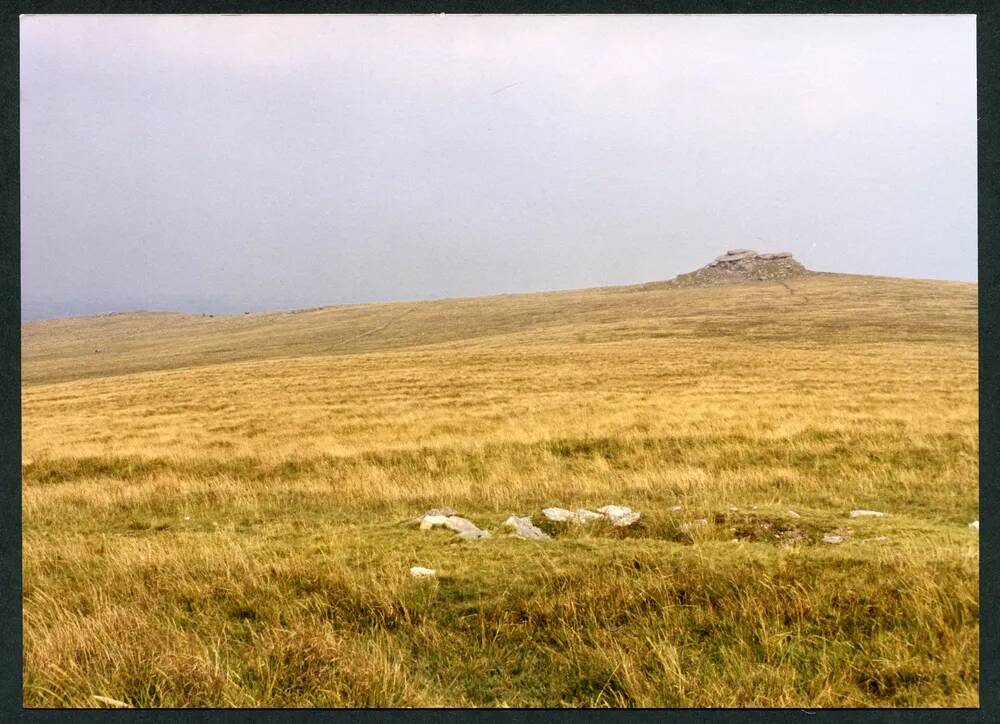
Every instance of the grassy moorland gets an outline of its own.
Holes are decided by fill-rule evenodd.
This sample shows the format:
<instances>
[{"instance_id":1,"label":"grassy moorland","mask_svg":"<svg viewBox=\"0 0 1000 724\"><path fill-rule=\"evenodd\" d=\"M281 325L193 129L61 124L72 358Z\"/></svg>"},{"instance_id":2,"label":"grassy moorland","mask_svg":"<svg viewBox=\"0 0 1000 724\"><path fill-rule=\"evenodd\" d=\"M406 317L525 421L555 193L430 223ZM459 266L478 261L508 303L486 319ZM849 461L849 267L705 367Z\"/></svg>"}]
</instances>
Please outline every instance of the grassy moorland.
<instances>
[{"instance_id":1,"label":"grassy moorland","mask_svg":"<svg viewBox=\"0 0 1000 724\"><path fill-rule=\"evenodd\" d=\"M532 295L329 308L293 313L215 317L149 313L28 323L23 335L24 699L26 706L98 706L94 694L144 706L977 706L979 677L978 536L967 524L978 517L977 289L968 284L818 274L784 282L681 289L662 284ZM543 520L541 507L595 507L609 503L630 505L644 516L631 528L565 526ZM495 534L478 542L400 525L400 521L447 504ZM506 538L500 524L510 514L529 515L555 537L547 542ZM436 569L436 580L414 580L407 572L414 564ZM854 507L889 512L884 518L848 518Z\"/></svg>"}]
</instances>

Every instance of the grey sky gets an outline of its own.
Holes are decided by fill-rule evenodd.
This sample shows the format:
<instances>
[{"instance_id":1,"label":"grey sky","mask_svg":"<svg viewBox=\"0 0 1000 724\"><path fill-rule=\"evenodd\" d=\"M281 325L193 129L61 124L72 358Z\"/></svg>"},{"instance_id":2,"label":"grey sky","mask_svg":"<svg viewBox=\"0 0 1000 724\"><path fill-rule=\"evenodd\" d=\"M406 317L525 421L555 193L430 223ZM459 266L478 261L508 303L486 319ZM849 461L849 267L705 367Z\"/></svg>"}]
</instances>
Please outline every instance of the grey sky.
<instances>
[{"instance_id":1,"label":"grey sky","mask_svg":"<svg viewBox=\"0 0 1000 724\"><path fill-rule=\"evenodd\" d=\"M285 16L24 16L21 25L22 302L24 319L138 309L229 312L650 282L693 269L730 247L789 251L816 270L971 281L977 277L975 18L966 16Z\"/></svg>"}]
</instances>

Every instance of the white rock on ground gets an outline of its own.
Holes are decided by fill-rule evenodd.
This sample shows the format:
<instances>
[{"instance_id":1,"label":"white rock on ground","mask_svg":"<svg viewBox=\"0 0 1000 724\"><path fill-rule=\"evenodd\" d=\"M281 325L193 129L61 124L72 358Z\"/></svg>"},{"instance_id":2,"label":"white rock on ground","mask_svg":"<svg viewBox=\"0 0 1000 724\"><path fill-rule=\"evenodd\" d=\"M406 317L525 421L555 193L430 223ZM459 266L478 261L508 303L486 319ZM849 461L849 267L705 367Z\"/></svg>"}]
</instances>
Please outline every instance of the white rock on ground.
<instances>
[{"instance_id":1,"label":"white rock on ground","mask_svg":"<svg viewBox=\"0 0 1000 724\"><path fill-rule=\"evenodd\" d=\"M604 517L600 514L589 510L581 509L574 511L556 507L542 509L543 516L550 520L557 522L571 522L577 524L583 524Z\"/></svg>"},{"instance_id":2,"label":"white rock on ground","mask_svg":"<svg viewBox=\"0 0 1000 724\"><path fill-rule=\"evenodd\" d=\"M460 538L468 540L484 538L489 536L489 532L478 528L475 524L468 520L459 516L455 515L446 516L442 515L426 515L420 520L420 530L429 530L435 527L445 527L458 534Z\"/></svg>"},{"instance_id":3,"label":"white rock on ground","mask_svg":"<svg viewBox=\"0 0 1000 724\"><path fill-rule=\"evenodd\" d=\"M429 530L437 526L442 526L447 525L448 517L443 515L424 515L419 522L419 528L422 530Z\"/></svg>"},{"instance_id":4,"label":"white rock on ground","mask_svg":"<svg viewBox=\"0 0 1000 724\"><path fill-rule=\"evenodd\" d=\"M641 518L641 513L637 511L633 511L611 519L611 522L614 527L624 527L629 526L637 522Z\"/></svg>"},{"instance_id":5,"label":"white rock on ground","mask_svg":"<svg viewBox=\"0 0 1000 724\"><path fill-rule=\"evenodd\" d=\"M631 525L638 521L642 514L626 506L608 505L597 509L597 512L602 514L616 527L621 527Z\"/></svg>"},{"instance_id":6,"label":"white rock on ground","mask_svg":"<svg viewBox=\"0 0 1000 724\"><path fill-rule=\"evenodd\" d=\"M968 527L977 531L979 531L979 522L978 520L968 524Z\"/></svg>"},{"instance_id":7,"label":"white rock on ground","mask_svg":"<svg viewBox=\"0 0 1000 724\"><path fill-rule=\"evenodd\" d=\"M435 577L436 574L435 570L418 566L412 566L409 570L411 576L417 578Z\"/></svg>"},{"instance_id":8,"label":"white rock on ground","mask_svg":"<svg viewBox=\"0 0 1000 724\"><path fill-rule=\"evenodd\" d=\"M434 508L421 515L406 521L404 521L403 525L420 525L426 517L445 517L453 515L457 515L457 511L449 507L442 507L440 508Z\"/></svg>"},{"instance_id":9,"label":"white rock on ground","mask_svg":"<svg viewBox=\"0 0 1000 724\"><path fill-rule=\"evenodd\" d=\"M790 510L786 511L788 516L794 518L801 518L801 515L796 512L796 511L789 509Z\"/></svg>"},{"instance_id":10,"label":"white rock on ground","mask_svg":"<svg viewBox=\"0 0 1000 724\"><path fill-rule=\"evenodd\" d=\"M678 512L684 509L682 505L675 505L668 508L669 513L670 512Z\"/></svg>"},{"instance_id":11,"label":"white rock on ground","mask_svg":"<svg viewBox=\"0 0 1000 724\"><path fill-rule=\"evenodd\" d=\"M458 533L457 537L464 540L476 540L488 537L490 536L490 532L486 530L478 529L474 531L469 530Z\"/></svg>"},{"instance_id":12,"label":"white rock on ground","mask_svg":"<svg viewBox=\"0 0 1000 724\"><path fill-rule=\"evenodd\" d=\"M843 536L829 534L824 536L822 540L824 543L833 544L837 544L843 542Z\"/></svg>"},{"instance_id":13,"label":"white rock on ground","mask_svg":"<svg viewBox=\"0 0 1000 724\"><path fill-rule=\"evenodd\" d=\"M853 518L864 517L883 517L888 515L886 513L872 510L858 509L850 511L849 517Z\"/></svg>"},{"instance_id":14,"label":"white rock on ground","mask_svg":"<svg viewBox=\"0 0 1000 724\"><path fill-rule=\"evenodd\" d=\"M515 535L524 538L538 540L550 539L550 536L540 529L533 525L530 517L519 517L511 515L505 520L504 526L514 529Z\"/></svg>"}]
</instances>

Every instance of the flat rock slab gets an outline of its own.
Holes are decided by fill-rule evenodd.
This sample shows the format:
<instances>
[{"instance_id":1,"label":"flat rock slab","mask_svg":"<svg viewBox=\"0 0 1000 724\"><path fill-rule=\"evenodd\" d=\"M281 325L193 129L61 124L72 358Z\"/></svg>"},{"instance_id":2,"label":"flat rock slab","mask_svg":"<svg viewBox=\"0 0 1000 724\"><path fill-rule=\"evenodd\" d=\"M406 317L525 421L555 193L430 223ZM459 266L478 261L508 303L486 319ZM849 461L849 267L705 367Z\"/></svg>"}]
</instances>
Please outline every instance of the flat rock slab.
<instances>
[{"instance_id":1,"label":"flat rock slab","mask_svg":"<svg viewBox=\"0 0 1000 724\"><path fill-rule=\"evenodd\" d=\"M448 517L441 515L424 515L419 520L419 528L422 530L429 530L435 527L447 525Z\"/></svg>"},{"instance_id":2,"label":"flat rock slab","mask_svg":"<svg viewBox=\"0 0 1000 724\"><path fill-rule=\"evenodd\" d=\"M597 509L597 512L603 514L614 527L622 527L631 525L638 521L642 514L626 506L611 505L607 505Z\"/></svg>"},{"instance_id":3,"label":"flat rock slab","mask_svg":"<svg viewBox=\"0 0 1000 724\"><path fill-rule=\"evenodd\" d=\"M549 520L557 522L571 522L577 524L584 524L603 517L600 513L596 513L590 510L580 509L573 511L561 508L554 507L543 509L542 512L543 516Z\"/></svg>"},{"instance_id":4,"label":"flat rock slab","mask_svg":"<svg viewBox=\"0 0 1000 724\"><path fill-rule=\"evenodd\" d=\"M856 509L849 512L849 517L853 518L866 517L884 517L888 515L887 513L872 510Z\"/></svg>"},{"instance_id":5,"label":"flat rock slab","mask_svg":"<svg viewBox=\"0 0 1000 724\"><path fill-rule=\"evenodd\" d=\"M438 508L433 508L421 515L403 522L403 525L409 525L414 526L422 524L425 518L430 517L434 518L441 517L449 517L447 516L457 515L457 511L449 507L442 507Z\"/></svg>"},{"instance_id":6,"label":"flat rock slab","mask_svg":"<svg viewBox=\"0 0 1000 724\"><path fill-rule=\"evenodd\" d=\"M476 540L488 537L490 536L489 531L480 529L474 531L468 530L459 532L457 537L464 540Z\"/></svg>"},{"instance_id":7,"label":"flat rock slab","mask_svg":"<svg viewBox=\"0 0 1000 724\"><path fill-rule=\"evenodd\" d=\"M438 527L444 527L456 533L463 539L470 540L484 538L489 536L489 532L481 529L469 520L456 515L424 515L421 520L419 526L421 530L428 530Z\"/></svg>"},{"instance_id":8,"label":"flat rock slab","mask_svg":"<svg viewBox=\"0 0 1000 724\"><path fill-rule=\"evenodd\" d=\"M418 566L414 566L409 569L410 575L416 578L428 578L437 576L435 570Z\"/></svg>"},{"instance_id":9,"label":"flat rock slab","mask_svg":"<svg viewBox=\"0 0 1000 724\"><path fill-rule=\"evenodd\" d=\"M530 517L524 517L510 516L504 521L504 526L510 528L514 529L516 536L528 539L539 540L545 540L550 539L549 535L540 529L533 525Z\"/></svg>"}]
</instances>

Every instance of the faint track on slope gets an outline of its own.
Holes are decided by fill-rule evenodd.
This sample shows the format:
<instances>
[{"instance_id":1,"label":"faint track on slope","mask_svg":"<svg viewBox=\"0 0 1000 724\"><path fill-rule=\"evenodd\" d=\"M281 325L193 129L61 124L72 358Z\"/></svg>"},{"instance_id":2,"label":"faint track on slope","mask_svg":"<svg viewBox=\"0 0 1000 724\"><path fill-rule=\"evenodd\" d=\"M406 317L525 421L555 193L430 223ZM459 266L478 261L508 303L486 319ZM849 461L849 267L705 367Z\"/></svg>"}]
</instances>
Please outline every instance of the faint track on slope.
<instances>
[{"instance_id":1,"label":"faint track on slope","mask_svg":"<svg viewBox=\"0 0 1000 724\"><path fill-rule=\"evenodd\" d=\"M415 307L410 307L401 313L390 319L385 323L338 342L334 343L333 348L335 349L351 343L363 338L377 333L384 330L410 313L415 310Z\"/></svg>"}]
</instances>

